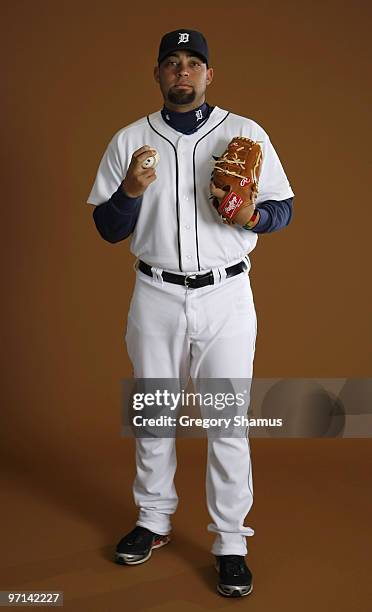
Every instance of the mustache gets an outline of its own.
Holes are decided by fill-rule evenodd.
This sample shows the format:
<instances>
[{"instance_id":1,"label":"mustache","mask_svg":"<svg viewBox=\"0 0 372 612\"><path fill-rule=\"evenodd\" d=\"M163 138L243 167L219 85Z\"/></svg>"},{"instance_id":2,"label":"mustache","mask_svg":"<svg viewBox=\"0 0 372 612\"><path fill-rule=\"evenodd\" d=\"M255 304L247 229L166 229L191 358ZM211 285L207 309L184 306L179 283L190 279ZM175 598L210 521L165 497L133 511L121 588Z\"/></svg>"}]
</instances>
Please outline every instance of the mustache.
<instances>
[{"instance_id":1,"label":"mustache","mask_svg":"<svg viewBox=\"0 0 372 612\"><path fill-rule=\"evenodd\" d=\"M193 89L194 89L194 86L190 83L184 82L181 82L177 83L169 89L174 89L180 86L187 86Z\"/></svg>"}]
</instances>

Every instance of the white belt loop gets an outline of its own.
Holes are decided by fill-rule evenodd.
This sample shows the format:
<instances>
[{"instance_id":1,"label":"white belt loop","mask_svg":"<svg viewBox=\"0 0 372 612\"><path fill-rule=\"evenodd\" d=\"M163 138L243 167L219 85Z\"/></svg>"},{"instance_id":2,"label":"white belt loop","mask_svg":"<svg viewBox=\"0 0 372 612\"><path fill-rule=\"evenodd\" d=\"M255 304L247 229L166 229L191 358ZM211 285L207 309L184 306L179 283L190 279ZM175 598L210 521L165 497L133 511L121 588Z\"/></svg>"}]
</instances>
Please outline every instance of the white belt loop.
<instances>
[{"instance_id":1,"label":"white belt loop","mask_svg":"<svg viewBox=\"0 0 372 612\"><path fill-rule=\"evenodd\" d=\"M219 283L221 279L220 275L219 270L218 268L212 268L212 271L214 280L214 284L218 284Z\"/></svg>"},{"instance_id":2,"label":"white belt loop","mask_svg":"<svg viewBox=\"0 0 372 612\"><path fill-rule=\"evenodd\" d=\"M245 262L246 266L246 270L249 272L251 268L251 265L250 260L248 256L249 255L246 255L243 260Z\"/></svg>"},{"instance_id":3,"label":"white belt loop","mask_svg":"<svg viewBox=\"0 0 372 612\"><path fill-rule=\"evenodd\" d=\"M153 277L154 280L162 284L164 283L164 280L162 276L162 271L164 271L160 268L155 267L151 267L151 269Z\"/></svg>"},{"instance_id":4,"label":"white belt loop","mask_svg":"<svg viewBox=\"0 0 372 612\"><path fill-rule=\"evenodd\" d=\"M134 271L137 272L139 263L139 259L137 258L134 263L133 266Z\"/></svg>"},{"instance_id":5,"label":"white belt loop","mask_svg":"<svg viewBox=\"0 0 372 612\"><path fill-rule=\"evenodd\" d=\"M222 266L217 269L219 274L219 281L221 282L226 279L227 276L226 271L226 266Z\"/></svg>"}]
</instances>

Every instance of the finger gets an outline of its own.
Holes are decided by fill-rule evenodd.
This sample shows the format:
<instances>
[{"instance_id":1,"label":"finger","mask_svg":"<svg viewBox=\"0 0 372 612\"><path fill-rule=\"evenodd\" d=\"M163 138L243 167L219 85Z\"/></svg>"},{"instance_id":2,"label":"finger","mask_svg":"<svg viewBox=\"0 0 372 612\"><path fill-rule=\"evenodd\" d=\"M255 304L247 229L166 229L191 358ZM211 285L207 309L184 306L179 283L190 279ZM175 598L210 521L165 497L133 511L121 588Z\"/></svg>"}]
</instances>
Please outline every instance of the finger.
<instances>
[{"instance_id":1,"label":"finger","mask_svg":"<svg viewBox=\"0 0 372 612\"><path fill-rule=\"evenodd\" d=\"M211 194L216 197L219 198L224 198L226 194L227 193L223 190L215 186L214 183L211 183L210 186Z\"/></svg>"},{"instance_id":2,"label":"finger","mask_svg":"<svg viewBox=\"0 0 372 612\"><path fill-rule=\"evenodd\" d=\"M213 182L210 182L209 189L210 187L210 192L213 196L214 195L216 194L214 193L216 188Z\"/></svg>"},{"instance_id":3,"label":"finger","mask_svg":"<svg viewBox=\"0 0 372 612\"><path fill-rule=\"evenodd\" d=\"M133 160L132 169L132 174L138 178L141 177L146 177L151 173L155 171L154 167L149 168L143 166L144 161L150 156L146 153L145 153L141 155L135 160Z\"/></svg>"},{"instance_id":4,"label":"finger","mask_svg":"<svg viewBox=\"0 0 372 612\"><path fill-rule=\"evenodd\" d=\"M156 180L157 177L156 174L152 175L151 177L147 179L148 183L149 184Z\"/></svg>"},{"instance_id":5,"label":"finger","mask_svg":"<svg viewBox=\"0 0 372 612\"><path fill-rule=\"evenodd\" d=\"M150 149L152 148L148 145L144 145L133 153L132 157L136 159L137 157L146 151L152 150Z\"/></svg>"},{"instance_id":6,"label":"finger","mask_svg":"<svg viewBox=\"0 0 372 612\"><path fill-rule=\"evenodd\" d=\"M148 148L150 149L146 150L140 154L135 158L135 162L139 164L141 164L147 159L156 155L156 151L154 149Z\"/></svg>"},{"instance_id":7,"label":"finger","mask_svg":"<svg viewBox=\"0 0 372 612\"><path fill-rule=\"evenodd\" d=\"M143 174L143 177L146 179L156 178L156 173L154 169L149 169L151 170L146 169L148 170L145 170L145 174Z\"/></svg>"}]
</instances>

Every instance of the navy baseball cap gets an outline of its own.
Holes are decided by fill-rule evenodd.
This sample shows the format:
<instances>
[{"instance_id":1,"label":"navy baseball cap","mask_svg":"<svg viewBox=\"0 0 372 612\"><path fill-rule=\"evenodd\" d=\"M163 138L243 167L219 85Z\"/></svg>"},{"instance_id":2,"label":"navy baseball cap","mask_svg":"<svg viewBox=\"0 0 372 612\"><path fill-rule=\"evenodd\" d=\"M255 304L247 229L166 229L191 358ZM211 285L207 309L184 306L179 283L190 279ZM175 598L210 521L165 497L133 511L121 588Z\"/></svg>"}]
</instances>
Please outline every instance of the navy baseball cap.
<instances>
[{"instance_id":1,"label":"navy baseball cap","mask_svg":"<svg viewBox=\"0 0 372 612\"><path fill-rule=\"evenodd\" d=\"M178 50L187 50L192 51L204 61L208 67L209 54L207 42L203 34L194 30L180 28L179 30L173 31L165 34L161 40L159 50L158 61L159 65L165 57Z\"/></svg>"}]
</instances>

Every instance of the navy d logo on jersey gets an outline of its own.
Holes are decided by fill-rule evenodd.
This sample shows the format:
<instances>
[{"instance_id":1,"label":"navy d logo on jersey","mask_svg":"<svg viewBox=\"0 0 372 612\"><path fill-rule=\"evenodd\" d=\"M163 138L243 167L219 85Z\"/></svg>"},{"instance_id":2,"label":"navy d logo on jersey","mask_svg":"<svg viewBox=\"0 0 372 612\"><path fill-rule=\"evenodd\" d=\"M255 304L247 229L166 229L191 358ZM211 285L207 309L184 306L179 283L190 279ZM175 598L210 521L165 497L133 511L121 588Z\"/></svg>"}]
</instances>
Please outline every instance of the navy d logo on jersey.
<instances>
[{"instance_id":1,"label":"navy d logo on jersey","mask_svg":"<svg viewBox=\"0 0 372 612\"><path fill-rule=\"evenodd\" d=\"M179 32L179 37L178 44L183 43L188 43L189 41L189 33L185 33Z\"/></svg>"}]
</instances>

